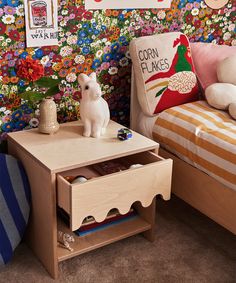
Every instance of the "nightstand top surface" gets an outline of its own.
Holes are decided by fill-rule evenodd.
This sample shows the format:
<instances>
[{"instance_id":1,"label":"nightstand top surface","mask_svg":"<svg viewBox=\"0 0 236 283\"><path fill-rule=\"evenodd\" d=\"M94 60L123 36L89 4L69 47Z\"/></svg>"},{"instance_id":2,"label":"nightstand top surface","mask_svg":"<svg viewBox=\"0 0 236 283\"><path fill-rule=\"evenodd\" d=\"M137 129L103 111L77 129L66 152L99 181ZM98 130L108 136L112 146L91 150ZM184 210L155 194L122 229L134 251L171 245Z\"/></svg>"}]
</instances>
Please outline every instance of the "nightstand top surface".
<instances>
[{"instance_id":1,"label":"nightstand top surface","mask_svg":"<svg viewBox=\"0 0 236 283\"><path fill-rule=\"evenodd\" d=\"M117 131L124 126L112 121L110 121L105 134L99 138L86 137L82 136L83 128L81 121L75 121L61 124L58 132L53 135L42 134L36 129L29 130L10 133L8 136L9 141L15 143L25 150L34 158L50 171L54 173L60 172L78 167L84 166L107 160L158 148L159 144L133 131L132 132L134 137L126 141L120 141L117 137Z\"/></svg>"}]
</instances>

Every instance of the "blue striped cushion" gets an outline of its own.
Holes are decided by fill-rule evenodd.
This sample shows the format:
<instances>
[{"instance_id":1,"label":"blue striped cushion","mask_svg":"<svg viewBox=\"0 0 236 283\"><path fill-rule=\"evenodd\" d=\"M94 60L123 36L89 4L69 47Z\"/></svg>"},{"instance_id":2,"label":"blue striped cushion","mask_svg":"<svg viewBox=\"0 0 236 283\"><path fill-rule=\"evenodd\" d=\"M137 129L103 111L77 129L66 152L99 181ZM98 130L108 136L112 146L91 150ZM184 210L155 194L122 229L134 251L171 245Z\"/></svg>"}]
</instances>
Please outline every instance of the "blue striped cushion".
<instances>
[{"instance_id":1,"label":"blue striped cushion","mask_svg":"<svg viewBox=\"0 0 236 283\"><path fill-rule=\"evenodd\" d=\"M23 236L28 221L30 206L30 189L26 174L21 163L13 157L9 155L4 154L0 154L0 265L5 264L11 259L14 250L21 240Z\"/></svg>"}]
</instances>

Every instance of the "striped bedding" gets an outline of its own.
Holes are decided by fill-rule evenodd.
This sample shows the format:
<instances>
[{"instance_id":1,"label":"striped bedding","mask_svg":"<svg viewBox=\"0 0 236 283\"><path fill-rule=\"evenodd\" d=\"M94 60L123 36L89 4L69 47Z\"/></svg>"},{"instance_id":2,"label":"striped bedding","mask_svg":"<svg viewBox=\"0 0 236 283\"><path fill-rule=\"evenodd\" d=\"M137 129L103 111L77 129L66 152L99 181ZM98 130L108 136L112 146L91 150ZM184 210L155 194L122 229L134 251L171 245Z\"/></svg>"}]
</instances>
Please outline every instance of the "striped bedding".
<instances>
[{"instance_id":1,"label":"striped bedding","mask_svg":"<svg viewBox=\"0 0 236 283\"><path fill-rule=\"evenodd\" d=\"M153 131L153 138L161 144L165 148L185 161L208 174L223 184L235 190L236 190L236 121L231 119L226 112L217 110L211 107L203 100L194 102L174 107L163 111L158 117L155 123Z\"/></svg>"},{"instance_id":2,"label":"striped bedding","mask_svg":"<svg viewBox=\"0 0 236 283\"><path fill-rule=\"evenodd\" d=\"M13 157L12 156L0 153L0 266L9 262L12 257L14 250L21 240L23 236L28 220L30 208L30 189L27 177L23 168L22 164Z\"/></svg>"}]
</instances>

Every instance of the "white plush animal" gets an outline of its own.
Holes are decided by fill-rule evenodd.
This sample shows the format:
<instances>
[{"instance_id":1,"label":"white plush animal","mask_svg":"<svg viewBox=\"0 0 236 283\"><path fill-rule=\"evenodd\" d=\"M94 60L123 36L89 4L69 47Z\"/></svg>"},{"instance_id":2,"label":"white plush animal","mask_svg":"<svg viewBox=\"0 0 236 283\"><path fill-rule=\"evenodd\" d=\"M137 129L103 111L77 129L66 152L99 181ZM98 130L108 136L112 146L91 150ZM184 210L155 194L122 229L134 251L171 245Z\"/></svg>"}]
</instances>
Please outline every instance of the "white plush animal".
<instances>
[{"instance_id":1,"label":"white plush animal","mask_svg":"<svg viewBox=\"0 0 236 283\"><path fill-rule=\"evenodd\" d=\"M217 77L219 82L213 84L207 87L205 91L205 95L208 103L212 106L218 109L224 110L228 110L229 114L236 120L236 54L226 58L218 63L217 68Z\"/></svg>"},{"instance_id":2,"label":"white plush animal","mask_svg":"<svg viewBox=\"0 0 236 283\"><path fill-rule=\"evenodd\" d=\"M83 135L87 137L91 136L97 138L104 133L110 119L110 114L108 105L106 101L102 97L102 92L100 87L96 80L96 73L92 73L88 76L85 74L79 74L78 81L81 87L82 97L80 101L80 113L81 119L84 125L84 130Z\"/></svg>"}]
</instances>

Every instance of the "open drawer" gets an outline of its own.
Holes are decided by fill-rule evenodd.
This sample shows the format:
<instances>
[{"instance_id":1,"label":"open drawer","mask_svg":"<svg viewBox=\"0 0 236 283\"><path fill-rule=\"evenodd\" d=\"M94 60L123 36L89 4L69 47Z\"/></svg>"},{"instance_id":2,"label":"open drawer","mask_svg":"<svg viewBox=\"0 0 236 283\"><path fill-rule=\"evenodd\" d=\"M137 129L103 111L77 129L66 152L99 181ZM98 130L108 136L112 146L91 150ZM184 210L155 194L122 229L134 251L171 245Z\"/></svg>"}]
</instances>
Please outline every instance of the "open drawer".
<instances>
[{"instance_id":1,"label":"open drawer","mask_svg":"<svg viewBox=\"0 0 236 283\"><path fill-rule=\"evenodd\" d=\"M167 201L170 197L172 166L172 160L163 158L151 152L148 151L120 158L113 161L123 164L122 167L127 169L112 174L102 175L98 168L99 164L78 168L61 173L57 175L57 204L69 214L70 218L70 227L73 231L78 229L81 225L85 217L89 216L93 216L97 222L103 221L106 217L108 212L113 208L117 208L121 214L127 213L134 202L140 201L142 206L146 207L150 205L154 197L159 194ZM89 179L86 183L71 184L64 177L72 175L77 176L82 175ZM133 164L142 164L142 167L128 169Z\"/></svg>"}]
</instances>

